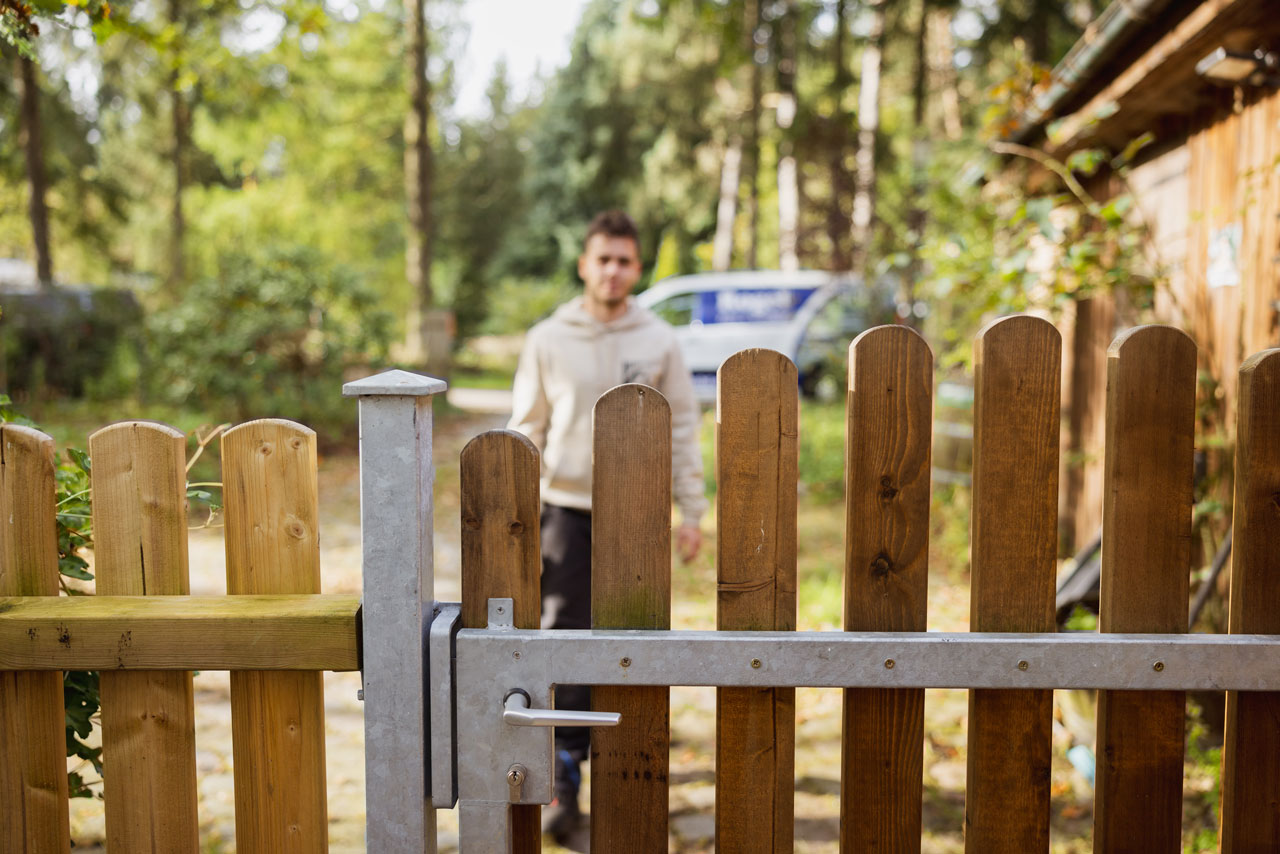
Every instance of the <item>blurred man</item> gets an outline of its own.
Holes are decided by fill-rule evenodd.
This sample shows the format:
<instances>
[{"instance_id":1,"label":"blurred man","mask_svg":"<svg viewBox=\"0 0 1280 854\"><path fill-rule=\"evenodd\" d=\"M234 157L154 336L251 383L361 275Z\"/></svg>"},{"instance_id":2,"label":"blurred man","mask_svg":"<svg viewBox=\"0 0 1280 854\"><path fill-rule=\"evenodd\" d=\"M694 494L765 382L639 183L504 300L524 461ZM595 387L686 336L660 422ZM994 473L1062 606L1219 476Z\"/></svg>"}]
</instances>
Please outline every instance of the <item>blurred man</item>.
<instances>
[{"instance_id":1,"label":"blurred man","mask_svg":"<svg viewBox=\"0 0 1280 854\"><path fill-rule=\"evenodd\" d=\"M542 628L581 629L591 628L591 529L592 409L599 396L622 383L641 383L659 389L672 407L672 493L682 518L674 540L681 561L693 560L701 546L700 519L706 508L698 434L700 411L671 326L629 298L641 274L638 231L632 219L620 210L597 214L588 227L577 270L584 284L583 295L565 304L529 331L514 381L511 427L529 437L541 452ZM556 799L544 813L544 829L562 842L582 823L578 801L579 765L590 752L588 728L556 728ZM557 709L588 709L591 705L587 686L557 686L555 702Z\"/></svg>"}]
</instances>

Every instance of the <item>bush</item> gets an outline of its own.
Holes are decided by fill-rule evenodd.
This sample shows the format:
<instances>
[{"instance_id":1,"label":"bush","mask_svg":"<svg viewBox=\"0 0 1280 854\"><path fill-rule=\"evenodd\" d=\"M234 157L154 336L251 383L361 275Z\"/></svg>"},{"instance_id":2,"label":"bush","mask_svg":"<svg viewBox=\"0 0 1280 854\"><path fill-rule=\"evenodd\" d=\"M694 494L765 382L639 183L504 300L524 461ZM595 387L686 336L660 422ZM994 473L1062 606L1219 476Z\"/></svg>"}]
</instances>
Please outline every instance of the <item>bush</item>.
<instances>
[{"instance_id":1,"label":"bush","mask_svg":"<svg viewBox=\"0 0 1280 854\"><path fill-rule=\"evenodd\" d=\"M0 293L0 355L5 367L6 391L20 397L83 396L96 378L119 375L118 363L131 357L129 352L141 325L143 311L130 291L60 287L54 290L34 293Z\"/></svg>"},{"instance_id":2,"label":"bush","mask_svg":"<svg viewBox=\"0 0 1280 854\"><path fill-rule=\"evenodd\" d=\"M302 422L332 439L355 429L355 405L341 397L341 386L347 369L384 362L390 337L391 315L377 307L377 295L345 268L328 263L318 252L303 248L290 248L257 254L235 253L219 259L220 275L194 283L178 306L156 313L149 319L157 393L180 405L193 405L236 421L260 417L284 417Z\"/></svg>"}]
</instances>

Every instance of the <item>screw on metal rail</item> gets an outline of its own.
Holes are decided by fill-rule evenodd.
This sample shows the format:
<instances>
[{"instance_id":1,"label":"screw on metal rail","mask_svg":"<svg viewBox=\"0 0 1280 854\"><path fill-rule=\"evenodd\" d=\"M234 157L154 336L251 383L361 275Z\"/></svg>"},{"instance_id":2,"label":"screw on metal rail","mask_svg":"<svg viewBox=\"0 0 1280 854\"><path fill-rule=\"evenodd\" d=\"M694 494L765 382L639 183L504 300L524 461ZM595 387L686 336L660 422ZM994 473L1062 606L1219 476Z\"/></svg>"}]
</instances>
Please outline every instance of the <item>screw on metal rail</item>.
<instances>
[{"instance_id":1,"label":"screw on metal rail","mask_svg":"<svg viewBox=\"0 0 1280 854\"><path fill-rule=\"evenodd\" d=\"M1157 672L1163 671L1165 665L1164 665L1163 661L1156 661L1153 665L1153 670Z\"/></svg>"},{"instance_id":2,"label":"screw on metal rail","mask_svg":"<svg viewBox=\"0 0 1280 854\"><path fill-rule=\"evenodd\" d=\"M1026 671L1029 666L1029 662L1025 660L1019 660L1017 664L1018 669L1022 671Z\"/></svg>"},{"instance_id":3,"label":"screw on metal rail","mask_svg":"<svg viewBox=\"0 0 1280 854\"><path fill-rule=\"evenodd\" d=\"M751 661L751 667L755 669L759 669L762 665L762 661L758 658L753 658Z\"/></svg>"},{"instance_id":4,"label":"screw on metal rail","mask_svg":"<svg viewBox=\"0 0 1280 854\"><path fill-rule=\"evenodd\" d=\"M887 669L894 669L896 662L892 659L886 659L883 666Z\"/></svg>"},{"instance_id":5,"label":"screw on metal rail","mask_svg":"<svg viewBox=\"0 0 1280 854\"><path fill-rule=\"evenodd\" d=\"M517 650L512 652L513 659L517 660L521 660L521 652Z\"/></svg>"},{"instance_id":6,"label":"screw on metal rail","mask_svg":"<svg viewBox=\"0 0 1280 854\"><path fill-rule=\"evenodd\" d=\"M624 668L630 667L632 662L631 658L627 657L620 658L620 666Z\"/></svg>"}]
</instances>

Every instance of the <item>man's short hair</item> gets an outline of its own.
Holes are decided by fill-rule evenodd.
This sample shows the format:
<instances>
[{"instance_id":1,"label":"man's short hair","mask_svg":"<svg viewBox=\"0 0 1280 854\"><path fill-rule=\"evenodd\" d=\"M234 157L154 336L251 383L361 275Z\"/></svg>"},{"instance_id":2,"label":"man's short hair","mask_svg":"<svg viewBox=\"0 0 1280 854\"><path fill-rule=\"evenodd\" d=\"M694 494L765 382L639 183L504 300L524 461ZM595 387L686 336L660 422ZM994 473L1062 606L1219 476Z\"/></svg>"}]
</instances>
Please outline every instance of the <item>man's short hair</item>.
<instances>
[{"instance_id":1,"label":"man's short hair","mask_svg":"<svg viewBox=\"0 0 1280 854\"><path fill-rule=\"evenodd\" d=\"M629 238L634 242L638 254L640 245L638 228L634 220L624 211L615 209L601 212L596 215L589 224L583 242L584 247L595 234L603 234L609 237L616 237Z\"/></svg>"}]
</instances>

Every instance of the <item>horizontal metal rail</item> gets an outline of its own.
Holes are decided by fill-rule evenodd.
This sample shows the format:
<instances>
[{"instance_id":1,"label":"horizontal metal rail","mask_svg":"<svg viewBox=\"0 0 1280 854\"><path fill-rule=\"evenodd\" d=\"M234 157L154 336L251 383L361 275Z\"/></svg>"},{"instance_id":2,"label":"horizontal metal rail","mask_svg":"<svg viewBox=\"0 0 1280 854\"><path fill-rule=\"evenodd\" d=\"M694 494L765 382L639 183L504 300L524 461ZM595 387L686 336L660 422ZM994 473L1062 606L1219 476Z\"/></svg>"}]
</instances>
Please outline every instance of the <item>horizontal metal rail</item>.
<instances>
[{"instance_id":1,"label":"horizontal metal rail","mask_svg":"<svg viewBox=\"0 0 1280 854\"><path fill-rule=\"evenodd\" d=\"M997 689L1046 688L1067 689L1280 691L1280 635L1047 633L929 633L517 630L503 629L461 629L456 638L456 674L460 683L478 679L510 689L559 684L788 687L970 688Z\"/></svg>"},{"instance_id":2,"label":"horizontal metal rail","mask_svg":"<svg viewBox=\"0 0 1280 854\"><path fill-rule=\"evenodd\" d=\"M90 596L0 597L0 670L308 670L351 671L359 668L357 624L360 596L351 594L282 594L278 595L183 596Z\"/></svg>"}]
</instances>

